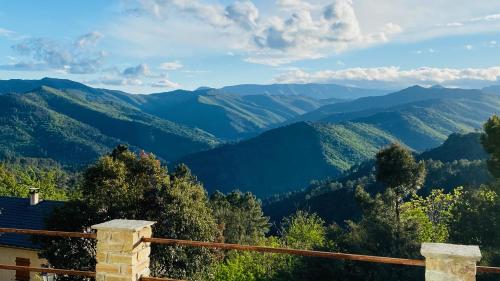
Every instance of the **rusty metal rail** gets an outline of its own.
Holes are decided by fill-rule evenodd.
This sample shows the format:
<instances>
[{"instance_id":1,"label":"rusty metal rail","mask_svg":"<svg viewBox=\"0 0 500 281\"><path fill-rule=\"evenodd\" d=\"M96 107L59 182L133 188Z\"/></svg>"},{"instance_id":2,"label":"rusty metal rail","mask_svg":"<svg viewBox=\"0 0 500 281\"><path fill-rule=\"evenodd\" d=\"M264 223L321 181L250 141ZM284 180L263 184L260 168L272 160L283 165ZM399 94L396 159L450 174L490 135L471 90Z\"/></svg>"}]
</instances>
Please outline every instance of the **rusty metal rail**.
<instances>
[{"instance_id":1,"label":"rusty metal rail","mask_svg":"<svg viewBox=\"0 0 500 281\"><path fill-rule=\"evenodd\" d=\"M500 267L496 267L482 266L477 266L477 272L484 273L493 273L500 274Z\"/></svg>"},{"instance_id":2,"label":"rusty metal rail","mask_svg":"<svg viewBox=\"0 0 500 281\"><path fill-rule=\"evenodd\" d=\"M341 253L283 248L222 243L208 242L185 240L161 238L149 238L143 237L141 241L146 242L160 244L210 248L230 250L249 251L267 253L287 254L300 256L342 260L347 260L378 263L425 267L425 260L386 257L365 255ZM25 229L4 228L0 228L0 233L13 233L20 234L78 238L97 239L96 233L53 231ZM91 277L95 277L95 272L68 270L45 268L41 268L7 265L0 264L0 269L21 270L71 275L77 275ZM500 274L500 267L477 266L477 272L484 273L493 273ZM183 281L183 280L163 278L143 277L142 281Z\"/></svg>"},{"instance_id":3,"label":"rusty metal rail","mask_svg":"<svg viewBox=\"0 0 500 281\"><path fill-rule=\"evenodd\" d=\"M251 246L235 244L219 243L194 241L173 239L155 238L143 238L143 242L148 242L162 244L187 246L211 248L258 252L288 254L300 256L325 258L330 259L351 260L355 261L374 262L378 263L391 264L415 266L425 266L425 261L423 260L385 257L364 255L317 251L283 248L279 248L260 246Z\"/></svg>"},{"instance_id":4,"label":"rusty metal rail","mask_svg":"<svg viewBox=\"0 0 500 281\"><path fill-rule=\"evenodd\" d=\"M51 273L55 274L73 276L93 277L97 276L95 272L88 271L70 270L47 268L36 267L20 266L12 265L0 264L0 269L10 270L23 271L37 272L42 273Z\"/></svg>"},{"instance_id":5,"label":"rusty metal rail","mask_svg":"<svg viewBox=\"0 0 500 281\"><path fill-rule=\"evenodd\" d=\"M149 277L141 277L141 281L187 281L185 280L177 279L165 278Z\"/></svg>"},{"instance_id":6,"label":"rusty metal rail","mask_svg":"<svg viewBox=\"0 0 500 281\"><path fill-rule=\"evenodd\" d=\"M72 232L55 231L39 230L26 229L4 228L0 228L0 233L12 233L19 234L40 235L44 236L61 237L81 238L96 239L97 235L94 233Z\"/></svg>"}]
</instances>

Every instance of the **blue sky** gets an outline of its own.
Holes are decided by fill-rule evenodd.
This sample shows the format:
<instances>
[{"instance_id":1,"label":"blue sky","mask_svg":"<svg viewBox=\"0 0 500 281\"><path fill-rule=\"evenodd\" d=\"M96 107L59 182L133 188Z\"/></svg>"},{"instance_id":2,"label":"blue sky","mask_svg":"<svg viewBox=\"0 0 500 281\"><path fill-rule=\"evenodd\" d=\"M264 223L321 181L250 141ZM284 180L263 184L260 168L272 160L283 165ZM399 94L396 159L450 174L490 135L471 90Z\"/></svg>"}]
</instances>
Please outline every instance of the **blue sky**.
<instances>
[{"instance_id":1,"label":"blue sky","mask_svg":"<svg viewBox=\"0 0 500 281\"><path fill-rule=\"evenodd\" d=\"M0 7L0 79L56 77L72 79L98 87L119 89L135 93L161 92L179 88L192 89L202 86L220 87L226 85L246 83L336 83L363 87L400 88L414 84L477 87L500 83L500 1L482 0L319 0L315 1L289 0L144 0L20 1L3 1Z\"/></svg>"}]
</instances>

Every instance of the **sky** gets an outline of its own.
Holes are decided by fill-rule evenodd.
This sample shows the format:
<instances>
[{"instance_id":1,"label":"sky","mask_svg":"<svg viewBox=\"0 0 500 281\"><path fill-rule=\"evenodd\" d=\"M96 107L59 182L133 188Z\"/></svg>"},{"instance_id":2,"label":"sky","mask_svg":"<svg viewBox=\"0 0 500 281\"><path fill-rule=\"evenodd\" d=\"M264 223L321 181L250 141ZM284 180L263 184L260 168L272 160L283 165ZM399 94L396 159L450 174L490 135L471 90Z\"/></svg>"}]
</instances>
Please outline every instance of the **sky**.
<instances>
[{"instance_id":1,"label":"sky","mask_svg":"<svg viewBox=\"0 0 500 281\"><path fill-rule=\"evenodd\" d=\"M71 79L96 87L122 90L133 93L162 92L180 88L193 90L201 86L218 87L237 84L306 83L334 83L358 87L395 89L417 84L428 86L438 84L451 87L479 88L500 83L500 0L309 0L106 0L67 1L63 0L18 0L1 2L0 9L0 79L36 79L51 77Z\"/></svg>"}]
</instances>

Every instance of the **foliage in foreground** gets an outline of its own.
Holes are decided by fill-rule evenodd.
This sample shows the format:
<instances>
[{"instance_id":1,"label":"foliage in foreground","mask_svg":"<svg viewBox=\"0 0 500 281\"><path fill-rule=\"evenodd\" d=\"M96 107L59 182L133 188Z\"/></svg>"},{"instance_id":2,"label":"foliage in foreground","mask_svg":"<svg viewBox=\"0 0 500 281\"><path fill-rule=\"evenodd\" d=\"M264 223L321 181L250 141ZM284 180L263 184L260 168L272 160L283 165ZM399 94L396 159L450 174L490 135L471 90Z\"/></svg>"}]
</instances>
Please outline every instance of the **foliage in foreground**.
<instances>
[{"instance_id":1,"label":"foliage in foreground","mask_svg":"<svg viewBox=\"0 0 500 281\"><path fill-rule=\"evenodd\" d=\"M359 219L349 220L342 225L335 223L328 225L317 215L301 211L283 220L276 236L265 236L270 224L260 208L260 203L253 195L234 192L226 195L216 192L209 200L201 185L184 165L169 173L152 155L142 153L139 157L120 146L85 172L80 190L82 199L69 201L66 206L56 211L49 222L49 227L71 231L80 230L93 224L115 218L145 219L158 221L154 235L159 236L206 241L222 241L294 248L408 258L419 258L420 242L439 242L480 245L483 256L482 264L500 265L500 241L494 238L500 231L499 171L495 161L497 146L495 137L500 130L494 117L485 126L485 134L482 139L490 156L488 168L497 181L473 189L460 187L449 191L437 189L417 195L425 180L426 170L422 162L417 162L406 148L394 144L379 152L374 177L381 189L374 193L368 193L362 185L356 186L354 196L361 209ZM330 260L283 255L245 252L216 252L200 249L186 249L174 247L154 247L152 266L155 274L173 277L217 281L351 280L410 281L423 280L423 270L419 268ZM92 270L94 244L80 240L45 239L44 255L55 267L87 269ZM478 280L493 280L494 276L480 275Z\"/></svg>"},{"instance_id":2,"label":"foliage in foreground","mask_svg":"<svg viewBox=\"0 0 500 281\"><path fill-rule=\"evenodd\" d=\"M214 241L219 233L204 189L185 166L179 166L170 174L153 155L142 153L139 157L120 145L109 155L103 157L85 171L80 189L81 199L73 200L56 210L48 220L48 228L69 231L80 231L98 223L114 219L138 219L156 221L154 236L205 241ZM210 250L198 248L183 248L176 246L157 246L152 247L152 270L155 275L185 278L203 271L212 263L214 256ZM94 246L91 242L75 241L78 239L43 239L44 246L41 256L45 258L55 267L88 270L93 270L95 265L94 257L95 253Z\"/></svg>"},{"instance_id":3,"label":"foliage in foreground","mask_svg":"<svg viewBox=\"0 0 500 281\"><path fill-rule=\"evenodd\" d=\"M4 163L0 163L0 196L8 196L24 198L28 198L29 190L31 188L39 188L41 199L48 200L66 200L70 195L71 191L67 186L70 176L58 167L46 167L34 165L27 165L15 164L3 162Z\"/></svg>"}]
</instances>

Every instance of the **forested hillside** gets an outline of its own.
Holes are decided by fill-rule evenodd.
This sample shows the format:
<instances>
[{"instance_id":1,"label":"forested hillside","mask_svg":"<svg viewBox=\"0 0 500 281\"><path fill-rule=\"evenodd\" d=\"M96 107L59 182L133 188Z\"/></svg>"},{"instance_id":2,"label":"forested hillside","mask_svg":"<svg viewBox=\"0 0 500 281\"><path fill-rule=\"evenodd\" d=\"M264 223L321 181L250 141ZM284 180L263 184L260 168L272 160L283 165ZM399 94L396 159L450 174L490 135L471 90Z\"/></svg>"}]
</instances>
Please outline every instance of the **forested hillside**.
<instances>
[{"instance_id":1,"label":"forested hillside","mask_svg":"<svg viewBox=\"0 0 500 281\"><path fill-rule=\"evenodd\" d=\"M164 119L169 120L195 128L199 128L210 133L219 138L227 140L235 140L254 136L281 123L316 109L323 105L340 101L332 98L327 100L299 95L273 95L267 94L241 95L225 93L217 90L180 91L172 92L156 94L145 96L139 108L144 111Z\"/></svg>"},{"instance_id":2,"label":"forested hillside","mask_svg":"<svg viewBox=\"0 0 500 281\"><path fill-rule=\"evenodd\" d=\"M269 131L262 135L236 144L227 145L211 150L190 155L180 161L187 163L206 185L209 190L219 189L225 192L235 188L256 193L260 196L274 194L271 192L286 192L296 190L298 186L307 185L310 181L321 179L327 176L334 177L353 166L373 157L376 151L391 142L398 141L418 153L438 146L443 143L450 134L461 132L472 132L479 129L481 125L490 115L498 113L500 108L500 96L484 94L477 91L453 91L449 89L431 89L431 95L438 91L440 97L415 102L411 102L388 108L374 109L358 112L333 114L314 123L305 123L315 130L305 131L299 129L298 123ZM374 101L375 106L381 104L388 96L375 97L383 101ZM314 137L318 132L322 140ZM399 102L402 94L397 93ZM267 156L262 162L262 155ZM291 176L287 171L294 171ZM303 165L293 163L309 163Z\"/></svg>"},{"instance_id":3,"label":"forested hillside","mask_svg":"<svg viewBox=\"0 0 500 281\"><path fill-rule=\"evenodd\" d=\"M365 187L367 191L373 194L382 190L383 186L377 183L375 176L375 164L372 159L350 169L336 179L326 179L314 182L304 190L279 195L265 200L264 209L265 213L271 217L272 221L279 222L282 218L294 213L298 210L302 210L316 213L326 220L340 222L359 215L360 207L356 202L355 195L355 188L360 185ZM448 192L457 186L476 187L489 182L493 179L488 172L486 163L487 155L480 142L478 133L470 133L468 134L453 134L440 146L417 155L417 159L425 160L427 171L426 181L419 192L423 195L429 195L432 189L441 188Z\"/></svg>"},{"instance_id":4,"label":"forested hillside","mask_svg":"<svg viewBox=\"0 0 500 281\"><path fill-rule=\"evenodd\" d=\"M59 90L46 86L42 86L21 94L8 94L0 95L1 118L0 125L2 134L0 152L3 156L11 158L19 156L43 158L50 158L70 166L78 166L93 160L107 152L120 143L127 143L134 147L154 151L159 156L167 160L174 160L189 153L210 148L216 145L218 141L215 137L201 130L189 128L142 112L126 105L121 102L110 100L96 93L74 89Z\"/></svg>"},{"instance_id":5,"label":"forested hillside","mask_svg":"<svg viewBox=\"0 0 500 281\"><path fill-rule=\"evenodd\" d=\"M248 84L228 86L219 89L220 91L234 95L258 95L262 94L286 96L303 96L318 99L354 99L362 97L383 95L390 92L389 90L371 89L367 89L355 87L351 87L333 84L316 84L311 83L307 84L278 84L266 85Z\"/></svg>"},{"instance_id":6,"label":"forested hillside","mask_svg":"<svg viewBox=\"0 0 500 281\"><path fill-rule=\"evenodd\" d=\"M393 137L380 130L366 124L349 123L336 125L300 122L292 125L268 131L257 137L239 143L225 145L215 149L189 155L178 161L188 165L199 179L205 183L206 188L210 191L220 190L226 192L236 189L244 191L250 191L259 196L264 197L277 193L290 191L308 184L311 180L337 176L344 170L373 156L378 149L394 141Z\"/></svg>"},{"instance_id":7,"label":"forested hillside","mask_svg":"<svg viewBox=\"0 0 500 281\"><path fill-rule=\"evenodd\" d=\"M399 105L421 101L437 99L447 99L473 98L477 95L484 94L479 90L473 90L454 88L433 87L429 88L418 86L413 86L402 90L382 96L372 96L360 98L353 101L324 106L314 111L303 115L292 121L304 120L315 121L323 119L333 114L356 114L355 116L360 117L372 114L383 110L387 108L395 107Z\"/></svg>"},{"instance_id":8,"label":"forested hillside","mask_svg":"<svg viewBox=\"0 0 500 281\"><path fill-rule=\"evenodd\" d=\"M331 97L346 95L350 92L369 95L369 90L328 85L242 85L219 89L206 88L193 91L180 90L150 95L134 95L118 91L94 88L69 80L45 78L41 80L0 80L0 97L2 110L0 152L3 158L29 157L54 159L67 167L81 167L108 152L119 143L127 144L133 149L150 151L169 164L185 162L210 191L219 190L227 192L236 189L253 192L260 197L297 190L315 180L338 176L356 165L373 157L379 149L392 142L400 142L418 153L439 146L451 133L476 131L490 115L498 113L500 106L500 95L474 90L453 89L438 87L426 88L415 86L388 95L365 97L346 102ZM283 125L297 119L314 120Z\"/></svg>"}]
</instances>

